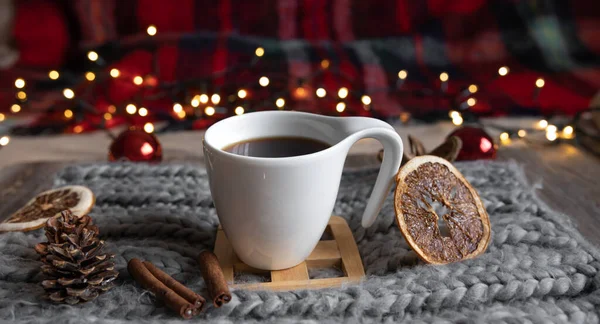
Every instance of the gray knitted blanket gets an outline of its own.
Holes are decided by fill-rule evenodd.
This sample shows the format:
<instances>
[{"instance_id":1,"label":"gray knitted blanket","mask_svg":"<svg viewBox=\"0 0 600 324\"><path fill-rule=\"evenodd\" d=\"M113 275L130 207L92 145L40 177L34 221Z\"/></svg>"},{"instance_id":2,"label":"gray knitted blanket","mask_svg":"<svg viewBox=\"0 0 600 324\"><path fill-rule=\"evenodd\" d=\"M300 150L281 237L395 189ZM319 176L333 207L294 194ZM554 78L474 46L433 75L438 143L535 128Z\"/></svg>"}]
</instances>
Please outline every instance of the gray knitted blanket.
<instances>
[{"instance_id":1,"label":"gray knitted blanket","mask_svg":"<svg viewBox=\"0 0 600 324\"><path fill-rule=\"evenodd\" d=\"M565 217L554 213L536 198L518 166L508 163L458 163L459 169L480 193L491 219L493 233L488 252L476 259L444 266L432 266L421 263L405 242L396 226L391 194L374 226L364 230L360 225L360 217L376 176L376 169L344 173L334 213L347 219L357 241L367 275L363 283L348 285L341 288L306 291L273 292L234 291L234 301L221 308L208 307L202 315L192 320L233 321L295 322L301 320L320 322L368 322L372 321L434 323L456 322L465 323L547 323L551 322L598 323L600 303L600 253L582 238ZM89 187L97 194L97 204L91 213L109 249L116 253L117 268L120 272L119 285L93 302L76 306L54 305L43 300L39 268L41 263L33 248L36 243L44 240L43 231L0 234L0 322L28 322L59 323L102 322L118 323L131 321L152 323L179 322L179 318L133 282L126 270L127 261L134 257L149 260L194 290L204 294L204 285L194 258L201 250L213 247L218 220L211 200L205 171L198 167L185 165L98 164L68 167L56 176L54 185L81 184Z\"/></svg>"}]
</instances>

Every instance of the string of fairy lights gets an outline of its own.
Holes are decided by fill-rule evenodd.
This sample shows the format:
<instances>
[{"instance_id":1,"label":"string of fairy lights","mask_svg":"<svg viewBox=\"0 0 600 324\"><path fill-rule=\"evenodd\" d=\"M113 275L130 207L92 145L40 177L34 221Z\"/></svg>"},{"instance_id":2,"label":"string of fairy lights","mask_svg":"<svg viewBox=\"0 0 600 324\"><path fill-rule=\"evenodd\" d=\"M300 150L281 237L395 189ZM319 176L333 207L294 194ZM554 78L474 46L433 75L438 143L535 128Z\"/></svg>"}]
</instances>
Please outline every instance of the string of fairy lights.
<instances>
[{"instance_id":1,"label":"string of fairy lights","mask_svg":"<svg viewBox=\"0 0 600 324\"><path fill-rule=\"evenodd\" d=\"M558 126L551 124L545 119L541 119L536 123L534 127L528 129L524 128L513 129L507 130L506 127L499 127L495 125L486 125L490 127L502 130L499 136L500 143L506 145L510 144L512 138L520 138L526 140L529 134L536 132L545 132L545 139L549 142L554 142L560 139L569 140L575 137L574 128L568 123L559 131ZM453 124L460 127L464 121L463 114L459 111L450 109L449 116ZM535 84L535 89L533 95L535 101L538 98L545 85L545 80L541 77L536 79ZM459 107L465 110L476 105L477 101L475 97L468 97ZM509 66L503 66L498 69L498 77L504 77L508 75L510 71ZM472 84L465 90L471 95L476 93L479 89L478 85ZM445 83L449 78L447 73L440 73L440 80Z\"/></svg>"},{"instance_id":2,"label":"string of fairy lights","mask_svg":"<svg viewBox=\"0 0 600 324\"><path fill-rule=\"evenodd\" d=\"M268 104L277 109L282 110L286 108L288 99L301 100L310 96L309 91L314 91L314 95L319 99L328 98L334 102L333 108L339 115L348 109L348 101L352 96L358 99L366 111L371 109L373 93L381 91L412 94L416 91L401 88L409 76L407 69L398 71L396 85L382 89L370 89L366 91L356 92L344 86L331 91L322 86L317 85L312 90L305 85L326 70L336 73L336 76L345 77L342 71L331 69L329 60L323 59L320 63L321 69L305 78L291 91L287 86L285 91L272 91L273 97L263 100L262 104ZM211 118L216 115L225 116L232 113L238 116L252 110L250 106L237 102L249 97L254 88L268 88L272 83L274 76L266 74L259 77L254 83L239 88L233 94L225 95L226 100L222 100L223 93L212 93L206 92L190 93L186 88L184 97L173 100L171 115L175 121L190 118ZM86 71L82 76L89 87L108 78L124 80L130 80L135 86L157 88L164 91L151 95L154 99L170 96L171 91L194 85L194 80L185 80L175 83L158 84L156 66L154 65L153 72L147 75L131 75L114 67L103 71L94 70ZM469 114L469 120L473 117L469 109L477 104L476 93L487 86L487 84L471 84L455 94L448 94L450 76L446 71L439 74L440 88L433 91L429 89L421 94L453 99L458 105L448 113L453 125L460 126L465 122L465 114ZM543 118L534 128L526 129L502 130L498 139L501 144L508 144L512 138L525 138L533 132L545 131L547 141L553 142L559 139L571 139L575 136L573 127L567 124L559 131L558 126L551 124ZM112 102L102 116L104 121L109 121L120 113L130 116L149 117L153 112L137 102L133 101L117 104ZM16 101L10 108L11 114L19 114L27 104L29 97L25 91L27 83L24 78L17 78L14 83ZM62 97L68 101L83 104L84 109L95 111L95 107L81 99L75 99L81 95L75 92L78 87L62 88ZM212 78L221 77L240 70L238 65L216 73L198 81L205 86ZM99 70L105 66L105 62L96 51L89 51L86 56ZM248 67L254 67L267 53L264 47L256 47ZM538 98L545 85L544 78L537 78L534 85L534 99ZM62 113L66 121L75 118L75 106L64 109ZM154 121L143 122L143 130L151 134L157 130ZM62 77L61 72L52 69L47 75L48 80L56 81ZM503 66L498 69L496 78L507 76L510 72L509 66ZM157 35L158 29L153 24L146 28L147 35L151 38ZM0 140L0 146L6 146L10 141L9 136L2 136ZM75 125L71 131L79 134L85 129L80 125ZM236 102L233 106L227 108L223 101ZM0 124L7 118L0 112ZM399 117L405 122L408 118L405 113Z\"/></svg>"}]
</instances>

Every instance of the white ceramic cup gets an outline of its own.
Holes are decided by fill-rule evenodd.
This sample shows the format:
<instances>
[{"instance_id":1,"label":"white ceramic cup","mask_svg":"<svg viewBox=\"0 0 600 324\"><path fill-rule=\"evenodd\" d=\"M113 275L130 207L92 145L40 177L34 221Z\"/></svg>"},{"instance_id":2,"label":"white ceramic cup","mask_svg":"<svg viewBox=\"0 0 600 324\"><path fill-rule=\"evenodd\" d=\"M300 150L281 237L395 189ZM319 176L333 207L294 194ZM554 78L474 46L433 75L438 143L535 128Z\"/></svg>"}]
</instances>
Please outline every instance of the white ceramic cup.
<instances>
[{"instance_id":1,"label":"white ceramic cup","mask_svg":"<svg viewBox=\"0 0 600 324\"><path fill-rule=\"evenodd\" d=\"M203 145L211 192L220 222L238 257L249 266L267 270L277 270L293 267L306 259L318 243L329 221L338 192L345 159L350 148L358 139L371 138L379 140L384 146L384 157L379 174L362 218L362 226L367 227L372 225L390 189L393 179L399 168L403 151L403 145L400 137L390 125L377 119L361 117L329 117L306 113L286 111L267 111L246 114L225 119L214 124L205 133ZM330 144L329 148L315 153L298 156L278 158L248 157L227 152L222 148L247 140L287 136L313 139Z\"/></svg>"}]
</instances>

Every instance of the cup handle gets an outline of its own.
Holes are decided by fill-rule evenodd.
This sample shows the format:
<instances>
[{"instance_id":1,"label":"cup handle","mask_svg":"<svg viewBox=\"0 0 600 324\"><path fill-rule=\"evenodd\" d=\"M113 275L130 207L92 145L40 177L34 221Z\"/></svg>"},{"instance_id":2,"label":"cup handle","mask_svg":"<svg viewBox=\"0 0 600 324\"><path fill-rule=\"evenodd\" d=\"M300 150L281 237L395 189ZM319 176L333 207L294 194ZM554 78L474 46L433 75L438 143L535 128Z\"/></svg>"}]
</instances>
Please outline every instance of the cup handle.
<instances>
[{"instance_id":1,"label":"cup handle","mask_svg":"<svg viewBox=\"0 0 600 324\"><path fill-rule=\"evenodd\" d=\"M384 157L373 189L362 217L362 226L366 228L371 226L374 222L380 210L382 205L389 193L390 188L400 167L403 154L403 143L401 138L392 126L382 121L371 118L357 117L351 117L352 122L343 126L350 135L344 141L349 142L348 149L357 141L364 138L372 138L377 140L383 145L384 151Z\"/></svg>"}]
</instances>

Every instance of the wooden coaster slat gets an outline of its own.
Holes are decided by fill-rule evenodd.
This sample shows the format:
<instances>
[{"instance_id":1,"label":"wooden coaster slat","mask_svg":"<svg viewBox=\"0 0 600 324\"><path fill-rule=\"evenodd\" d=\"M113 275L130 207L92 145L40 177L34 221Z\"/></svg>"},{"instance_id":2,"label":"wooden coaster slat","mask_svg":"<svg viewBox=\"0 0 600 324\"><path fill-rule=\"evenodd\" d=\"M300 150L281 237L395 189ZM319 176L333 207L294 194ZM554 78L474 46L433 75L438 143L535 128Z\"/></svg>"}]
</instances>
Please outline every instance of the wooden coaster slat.
<instances>
[{"instance_id":1,"label":"wooden coaster slat","mask_svg":"<svg viewBox=\"0 0 600 324\"><path fill-rule=\"evenodd\" d=\"M257 274L261 275L264 274L268 274L272 271L254 268L244 263L239 262L241 263L235 263L234 268L233 266L234 271L234 275L236 273L244 273Z\"/></svg>"},{"instance_id":2,"label":"wooden coaster slat","mask_svg":"<svg viewBox=\"0 0 600 324\"><path fill-rule=\"evenodd\" d=\"M336 216L332 216L325 231L332 235L335 240L326 240L320 241L305 262L288 269L273 271L255 269L243 263L235 254L223 230L219 227L215 244L215 252L228 282L234 289L273 290L317 289L331 287L337 287L348 282L359 282L364 276L364 270L358 249L351 231L343 218ZM341 268L345 276L333 278L310 279L308 270L316 268ZM271 282L245 283L235 283L235 273L270 274Z\"/></svg>"},{"instance_id":3,"label":"wooden coaster slat","mask_svg":"<svg viewBox=\"0 0 600 324\"><path fill-rule=\"evenodd\" d=\"M310 260L306 260L305 263L306 263L308 268L311 269L315 269L334 268L342 270L343 270L342 262L341 258L337 259L332 259Z\"/></svg>"},{"instance_id":4,"label":"wooden coaster slat","mask_svg":"<svg viewBox=\"0 0 600 324\"><path fill-rule=\"evenodd\" d=\"M282 270L271 271L271 282L282 282L298 280L308 280L309 278L308 270L307 266L305 262L291 268Z\"/></svg>"},{"instance_id":5,"label":"wooden coaster slat","mask_svg":"<svg viewBox=\"0 0 600 324\"><path fill-rule=\"evenodd\" d=\"M336 287L342 286L345 283L358 282L354 280L351 280L347 277L341 277L337 278L325 278L319 279L299 280L283 282L265 282L233 285L232 288L238 289L255 290L264 290L281 291L290 290L313 289L318 289Z\"/></svg>"},{"instance_id":6,"label":"wooden coaster slat","mask_svg":"<svg viewBox=\"0 0 600 324\"><path fill-rule=\"evenodd\" d=\"M320 241L312 252L306 260L316 260L337 259L341 259L341 257L337 242L334 240L328 240L324 241Z\"/></svg>"},{"instance_id":7,"label":"wooden coaster slat","mask_svg":"<svg viewBox=\"0 0 600 324\"><path fill-rule=\"evenodd\" d=\"M219 227L216 237L215 246L214 252L218 259L220 264L223 271L224 277L228 284L233 284L234 280L234 269L232 261L234 260L235 254L232 247L227 238L223 230Z\"/></svg>"},{"instance_id":8,"label":"wooden coaster slat","mask_svg":"<svg viewBox=\"0 0 600 324\"><path fill-rule=\"evenodd\" d=\"M343 224L338 223L330 225L332 233L337 242L341 257L345 273L351 278L361 278L365 276L364 270L361 259L354 257L358 252L358 248L354 239L353 235L345 221L342 218Z\"/></svg>"},{"instance_id":9,"label":"wooden coaster slat","mask_svg":"<svg viewBox=\"0 0 600 324\"><path fill-rule=\"evenodd\" d=\"M341 268L341 257L337 242L334 240L328 240L324 241L320 241L316 247L307 259L306 261L308 268Z\"/></svg>"}]
</instances>

